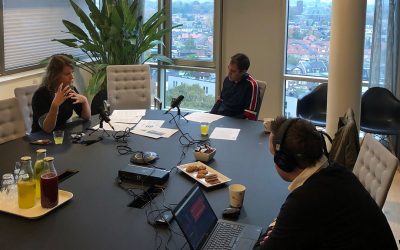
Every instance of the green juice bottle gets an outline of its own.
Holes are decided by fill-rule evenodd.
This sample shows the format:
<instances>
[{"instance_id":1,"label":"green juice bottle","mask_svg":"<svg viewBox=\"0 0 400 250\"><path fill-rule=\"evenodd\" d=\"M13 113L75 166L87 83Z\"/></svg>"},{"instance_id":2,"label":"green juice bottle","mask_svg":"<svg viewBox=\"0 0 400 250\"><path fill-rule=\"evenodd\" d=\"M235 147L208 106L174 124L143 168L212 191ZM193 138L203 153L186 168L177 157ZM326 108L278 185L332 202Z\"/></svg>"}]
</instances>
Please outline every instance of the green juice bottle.
<instances>
[{"instance_id":1,"label":"green juice bottle","mask_svg":"<svg viewBox=\"0 0 400 250\"><path fill-rule=\"evenodd\" d=\"M40 181L41 175L43 171L44 163L44 159L46 156L46 149L39 149L35 152L37 153L36 161L34 165L34 177L36 185L36 198L40 198L41 196Z\"/></svg>"}]
</instances>

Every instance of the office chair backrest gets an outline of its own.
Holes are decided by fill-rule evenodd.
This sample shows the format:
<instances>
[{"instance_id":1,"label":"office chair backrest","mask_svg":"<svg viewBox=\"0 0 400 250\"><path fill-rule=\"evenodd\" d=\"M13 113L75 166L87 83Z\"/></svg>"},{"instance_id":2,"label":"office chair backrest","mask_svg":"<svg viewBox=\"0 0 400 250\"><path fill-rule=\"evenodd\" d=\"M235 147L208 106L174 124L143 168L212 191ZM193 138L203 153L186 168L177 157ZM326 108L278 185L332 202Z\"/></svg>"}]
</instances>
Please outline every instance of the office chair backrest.
<instances>
[{"instance_id":1,"label":"office chair backrest","mask_svg":"<svg viewBox=\"0 0 400 250\"><path fill-rule=\"evenodd\" d=\"M362 143L360 152L353 170L353 172L371 195L374 199L380 208L382 208L384 204L396 170L399 162L397 158L370 134L366 134Z\"/></svg>"},{"instance_id":2,"label":"office chair backrest","mask_svg":"<svg viewBox=\"0 0 400 250\"><path fill-rule=\"evenodd\" d=\"M106 89L102 89L94 96L91 102L91 115L95 115L100 113L100 111L103 107L104 105L104 101L107 100L107 91Z\"/></svg>"},{"instance_id":3,"label":"office chair backrest","mask_svg":"<svg viewBox=\"0 0 400 250\"><path fill-rule=\"evenodd\" d=\"M338 130L335 134L329 154L329 159L337 162L351 169L353 169L355 163L359 154L360 149L359 138L359 132L354 118L354 114L353 109L349 108L344 116L339 118L338 126Z\"/></svg>"},{"instance_id":4,"label":"office chair backrest","mask_svg":"<svg viewBox=\"0 0 400 250\"><path fill-rule=\"evenodd\" d=\"M362 130L368 133L383 134L398 134L400 129L400 101L388 90L384 88L378 87L374 87L368 89L363 95L361 99L361 115L360 120L361 130Z\"/></svg>"},{"instance_id":5,"label":"office chair backrest","mask_svg":"<svg viewBox=\"0 0 400 250\"><path fill-rule=\"evenodd\" d=\"M326 121L327 99L327 90L328 88L327 83L322 83L309 93L305 95L297 100L296 116L310 121L315 125L325 127L326 125Z\"/></svg>"},{"instance_id":6,"label":"office chair backrest","mask_svg":"<svg viewBox=\"0 0 400 250\"><path fill-rule=\"evenodd\" d=\"M15 88L14 90L14 94L18 101L20 109L24 119L25 129L27 133L30 133L32 125L33 114L32 107L32 97L34 93L37 89L39 85L32 85L23 87Z\"/></svg>"},{"instance_id":7,"label":"office chair backrest","mask_svg":"<svg viewBox=\"0 0 400 250\"><path fill-rule=\"evenodd\" d=\"M150 95L150 72L149 65L111 65L107 67L107 90L108 100L111 106L111 110L118 109L149 109L151 104Z\"/></svg>"},{"instance_id":8,"label":"office chair backrest","mask_svg":"<svg viewBox=\"0 0 400 250\"><path fill-rule=\"evenodd\" d=\"M266 89L267 83L264 81L257 80L257 84L259 88L259 94L260 102L259 100L258 105L256 109L257 111L257 119L258 119L260 108L261 110L261 107L263 99Z\"/></svg>"},{"instance_id":9,"label":"office chair backrest","mask_svg":"<svg viewBox=\"0 0 400 250\"><path fill-rule=\"evenodd\" d=\"M8 99L0 100L0 144L25 136L25 128L24 121L23 117L19 108L19 104L16 98L10 98Z\"/></svg>"}]
</instances>

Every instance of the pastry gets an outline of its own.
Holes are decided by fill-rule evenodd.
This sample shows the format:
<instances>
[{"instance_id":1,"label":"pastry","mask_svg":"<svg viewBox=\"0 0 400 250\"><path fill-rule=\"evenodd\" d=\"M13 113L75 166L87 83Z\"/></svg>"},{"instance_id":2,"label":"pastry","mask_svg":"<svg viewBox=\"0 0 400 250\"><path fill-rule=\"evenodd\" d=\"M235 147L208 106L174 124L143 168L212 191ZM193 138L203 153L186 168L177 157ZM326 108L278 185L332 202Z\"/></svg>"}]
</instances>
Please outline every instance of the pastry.
<instances>
[{"instance_id":1,"label":"pastry","mask_svg":"<svg viewBox=\"0 0 400 250\"><path fill-rule=\"evenodd\" d=\"M205 178L206 174L198 173L196 176L196 178L201 179L201 178Z\"/></svg>"},{"instance_id":2,"label":"pastry","mask_svg":"<svg viewBox=\"0 0 400 250\"><path fill-rule=\"evenodd\" d=\"M194 165L191 165L186 168L186 172L191 173L197 171L198 171L198 166Z\"/></svg>"}]
</instances>

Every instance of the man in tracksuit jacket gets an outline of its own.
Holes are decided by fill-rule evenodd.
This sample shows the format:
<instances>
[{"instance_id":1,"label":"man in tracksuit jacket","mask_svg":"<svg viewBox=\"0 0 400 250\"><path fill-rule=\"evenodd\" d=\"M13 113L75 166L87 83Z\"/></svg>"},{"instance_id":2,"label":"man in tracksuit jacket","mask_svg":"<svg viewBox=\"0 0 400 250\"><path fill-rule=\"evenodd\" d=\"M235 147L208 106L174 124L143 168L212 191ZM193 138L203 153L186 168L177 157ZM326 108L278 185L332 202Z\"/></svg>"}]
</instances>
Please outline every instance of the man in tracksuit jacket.
<instances>
[{"instance_id":1,"label":"man in tracksuit jacket","mask_svg":"<svg viewBox=\"0 0 400 250\"><path fill-rule=\"evenodd\" d=\"M228 76L224 79L221 95L217 100L210 113L239 118L252 120L256 120L260 102L259 88L257 82L247 71L250 65L250 60L246 55L239 53L231 57L231 60L228 66Z\"/></svg>"}]
</instances>

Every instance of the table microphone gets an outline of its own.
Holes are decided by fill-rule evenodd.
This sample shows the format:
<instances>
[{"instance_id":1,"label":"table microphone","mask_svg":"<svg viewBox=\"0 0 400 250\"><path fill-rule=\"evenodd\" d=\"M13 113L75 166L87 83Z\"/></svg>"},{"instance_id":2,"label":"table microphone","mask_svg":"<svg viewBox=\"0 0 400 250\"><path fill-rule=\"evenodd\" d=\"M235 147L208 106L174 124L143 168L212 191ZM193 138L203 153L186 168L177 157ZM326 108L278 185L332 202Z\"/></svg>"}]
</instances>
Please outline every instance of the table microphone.
<instances>
[{"instance_id":1,"label":"table microphone","mask_svg":"<svg viewBox=\"0 0 400 250\"><path fill-rule=\"evenodd\" d=\"M166 114L172 110L174 108L178 107L181 103L184 98L184 96L182 95L178 96L177 98L172 100L170 108L163 114Z\"/></svg>"},{"instance_id":2,"label":"table microphone","mask_svg":"<svg viewBox=\"0 0 400 250\"><path fill-rule=\"evenodd\" d=\"M107 111L104 110L104 108L101 108L99 114L100 116L103 120L104 121L109 124L110 127L114 130L115 130L110 121L111 121L111 120Z\"/></svg>"}]
</instances>

